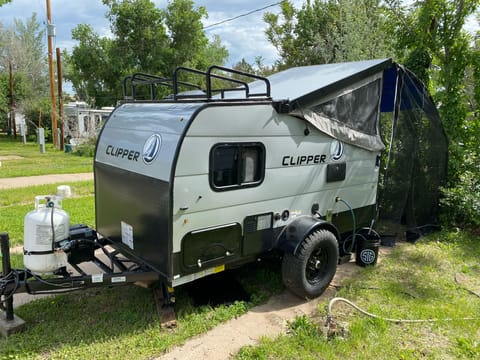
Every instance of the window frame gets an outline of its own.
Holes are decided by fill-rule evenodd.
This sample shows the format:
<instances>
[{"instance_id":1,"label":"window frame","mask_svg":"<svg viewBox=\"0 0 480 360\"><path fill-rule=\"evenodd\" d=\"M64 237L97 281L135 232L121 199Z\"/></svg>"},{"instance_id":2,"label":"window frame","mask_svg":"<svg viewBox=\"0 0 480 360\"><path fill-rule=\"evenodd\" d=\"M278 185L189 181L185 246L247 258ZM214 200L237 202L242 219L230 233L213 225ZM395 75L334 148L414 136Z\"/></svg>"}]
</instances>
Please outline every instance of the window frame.
<instances>
[{"instance_id":1,"label":"window frame","mask_svg":"<svg viewBox=\"0 0 480 360\"><path fill-rule=\"evenodd\" d=\"M217 143L212 146L209 157L209 183L212 190L218 192L248 188L259 186L264 181L266 164L266 153L264 144L259 142L224 142L220 143ZM239 159L237 163L237 180L235 184L223 186L218 186L215 182L214 175L215 171L215 160L214 155L217 149L222 147L229 148L234 148L238 149ZM243 155L243 148L256 147L261 150L258 158L258 162L257 166L259 171L259 179L251 182L241 182L242 178L244 164Z\"/></svg>"}]
</instances>

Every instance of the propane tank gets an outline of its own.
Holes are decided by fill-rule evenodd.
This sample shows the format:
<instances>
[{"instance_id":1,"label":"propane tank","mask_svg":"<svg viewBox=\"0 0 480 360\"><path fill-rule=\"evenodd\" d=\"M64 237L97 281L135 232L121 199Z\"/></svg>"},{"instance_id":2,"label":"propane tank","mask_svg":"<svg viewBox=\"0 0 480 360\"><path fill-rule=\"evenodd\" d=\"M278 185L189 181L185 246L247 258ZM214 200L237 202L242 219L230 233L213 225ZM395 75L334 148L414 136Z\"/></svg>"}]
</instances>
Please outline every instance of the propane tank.
<instances>
[{"instance_id":1,"label":"propane tank","mask_svg":"<svg viewBox=\"0 0 480 360\"><path fill-rule=\"evenodd\" d=\"M55 244L60 241L68 238L70 225L69 215L62 208L62 197L51 195L35 196L35 209L31 211L25 216L24 223L24 266L34 273L40 274L51 273L67 265L67 254L61 250L57 249Z\"/></svg>"}]
</instances>

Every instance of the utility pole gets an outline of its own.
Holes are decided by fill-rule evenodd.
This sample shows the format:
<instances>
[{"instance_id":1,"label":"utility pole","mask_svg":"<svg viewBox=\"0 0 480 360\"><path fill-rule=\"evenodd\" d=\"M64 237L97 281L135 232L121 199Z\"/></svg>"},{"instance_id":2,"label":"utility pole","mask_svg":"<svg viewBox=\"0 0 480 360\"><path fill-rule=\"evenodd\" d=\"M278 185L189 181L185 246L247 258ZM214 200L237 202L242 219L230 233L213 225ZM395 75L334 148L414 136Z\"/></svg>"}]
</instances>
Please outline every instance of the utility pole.
<instances>
[{"instance_id":1,"label":"utility pole","mask_svg":"<svg viewBox=\"0 0 480 360\"><path fill-rule=\"evenodd\" d=\"M57 71L58 93L59 103L60 137L60 150L64 151L64 121L63 100L62 71L61 54L60 49L56 48Z\"/></svg>"},{"instance_id":2,"label":"utility pole","mask_svg":"<svg viewBox=\"0 0 480 360\"><path fill-rule=\"evenodd\" d=\"M55 87L54 71L53 62L53 38L55 35L55 27L51 21L51 17L50 0L46 0L47 14L47 18L48 22L47 26L48 42L48 60L49 64L50 86L51 99L52 121L52 133L53 143L54 147L57 147L57 115L56 110Z\"/></svg>"},{"instance_id":3,"label":"utility pole","mask_svg":"<svg viewBox=\"0 0 480 360\"><path fill-rule=\"evenodd\" d=\"M13 62L9 61L9 75L10 95L10 127L11 125L10 131L13 127L13 131L15 140L17 136L16 131L15 111L14 92L13 70L13 68L12 63Z\"/></svg>"}]
</instances>

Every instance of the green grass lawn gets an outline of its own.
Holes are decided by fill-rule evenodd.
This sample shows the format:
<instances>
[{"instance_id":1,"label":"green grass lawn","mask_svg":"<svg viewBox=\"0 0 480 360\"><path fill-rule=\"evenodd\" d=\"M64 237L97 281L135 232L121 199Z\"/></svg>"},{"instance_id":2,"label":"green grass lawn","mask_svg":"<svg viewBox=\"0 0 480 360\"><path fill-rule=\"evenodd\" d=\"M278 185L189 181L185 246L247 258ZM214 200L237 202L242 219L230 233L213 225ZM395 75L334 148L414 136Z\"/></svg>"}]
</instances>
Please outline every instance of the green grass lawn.
<instances>
[{"instance_id":1,"label":"green grass lawn","mask_svg":"<svg viewBox=\"0 0 480 360\"><path fill-rule=\"evenodd\" d=\"M290 323L289 334L273 339L264 339L260 346L243 348L236 359L443 359L479 359L480 354L480 241L476 238L459 232L449 233L433 234L415 245L405 243L396 247L393 252L376 267L364 269L353 277L345 280L337 296L349 299L365 310L383 317L397 319L441 319L437 322L417 323L412 324L388 322L364 316L343 303L337 303L333 308L334 321L341 328L347 329L345 336L327 339L322 332L326 319L325 303L320 307L318 317L309 319L301 316ZM467 279L459 284L458 278ZM477 320L461 320L473 317Z\"/></svg>"},{"instance_id":2,"label":"green grass lawn","mask_svg":"<svg viewBox=\"0 0 480 360\"><path fill-rule=\"evenodd\" d=\"M27 322L27 328L23 333L13 335L6 339L0 339L0 359L150 359L155 356L159 356L173 346L181 344L189 338L205 332L223 322L243 314L254 305L264 301L272 294L281 291L282 287L276 267L254 266L236 271L235 276L245 284L250 283L255 285L245 285L251 293L255 295L252 302L239 301L231 305L221 305L217 307L205 306L195 307L183 287L177 290L178 303L176 304L177 326L174 330L161 328L159 323L151 290L132 286L88 290L35 301L17 308L16 314ZM268 279L268 285L257 283L259 278Z\"/></svg>"},{"instance_id":3,"label":"green grass lawn","mask_svg":"<svg viewBox=\"0 0 480 360\"><path fill-rule=\"evenodd\" d=\"M46 144L46 152L42 154L38 143L28 142L25 144L17 140L16 141L0 135L0 157L14 156L19 158L8 160L1 160L0 174L0 178L8 178L13 177L52 174L80 173L93 171L93 158L89 157L77 156L71 153L65 153L54 148L52 144Z\"/></svg>"}]
</instances>

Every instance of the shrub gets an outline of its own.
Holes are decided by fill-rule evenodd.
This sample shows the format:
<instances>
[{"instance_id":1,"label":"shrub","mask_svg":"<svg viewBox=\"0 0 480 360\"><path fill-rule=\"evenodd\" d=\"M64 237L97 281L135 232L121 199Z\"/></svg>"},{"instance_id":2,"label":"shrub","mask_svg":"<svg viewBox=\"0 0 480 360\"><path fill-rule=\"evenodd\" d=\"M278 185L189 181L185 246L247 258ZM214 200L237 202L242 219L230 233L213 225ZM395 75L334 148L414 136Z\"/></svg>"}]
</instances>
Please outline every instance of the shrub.
<instances>
[{"instance_id":1,"label":"shrub","mask_svg":"<svg viewBox=\"0 0 480 360\"><path fill-rule=\"evenodd\" d=\"M480 169L475 166L478 161L476 154L470 153L462 166L464 169L459 178L457 184L451 188L442 188L443 196L441 200L442 212L442 223L448 227L454 226L467 227L472 227L476 228L480 227Z\"/></svg>"},{"instance_id":2,"label":"shrub","mask_svg":"<svg viewBox=\"0 0 480 360\"><path fill-rule=\"evenodd\" d=\"M77 145L72 153L75 155L79 156L94 157L95 151L96 142L96 138L92 138L85 142L78 145Z\"/></svg>"}]
</instances>

